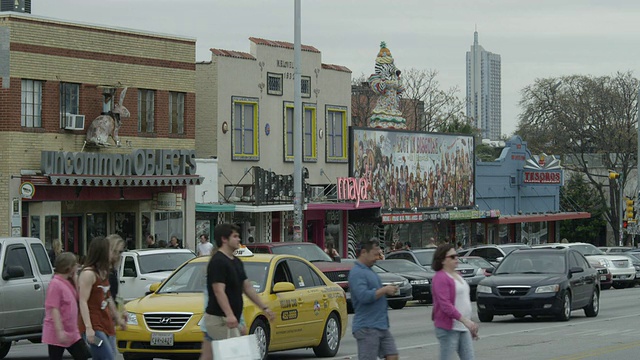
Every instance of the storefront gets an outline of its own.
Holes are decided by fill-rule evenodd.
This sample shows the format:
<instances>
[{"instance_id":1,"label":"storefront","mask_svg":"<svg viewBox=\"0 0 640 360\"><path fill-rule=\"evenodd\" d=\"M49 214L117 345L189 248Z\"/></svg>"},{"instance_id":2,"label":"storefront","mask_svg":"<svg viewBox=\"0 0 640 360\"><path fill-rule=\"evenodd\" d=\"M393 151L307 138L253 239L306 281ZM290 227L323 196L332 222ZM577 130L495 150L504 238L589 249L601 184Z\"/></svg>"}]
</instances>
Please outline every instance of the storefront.
<instances>
[{"instance_id":1,"label":"storefront","mask_svg":"<svg viewBox=\"0 0 640 360\"><path fill-rule=\"evenodd\" d=\"M124 238L129 249L145 247L145 235L154 234L157 243L168 242L174 235L189 248L195 246L193 226L186 226L194 223L193 187L201 182L202 178L195 174L194 150L181 150L138 149L124 154L102 154L90 152L70 152L42 151L40 174L22 175L17 179L21 201L16 201L15 214L20 220L12 223L13 231L22 235L41 238L48 247L53 239L60 238L64 249L81 255L85 254L90 240L95 237L116 233Z\"/></svg>"}]
</instances>

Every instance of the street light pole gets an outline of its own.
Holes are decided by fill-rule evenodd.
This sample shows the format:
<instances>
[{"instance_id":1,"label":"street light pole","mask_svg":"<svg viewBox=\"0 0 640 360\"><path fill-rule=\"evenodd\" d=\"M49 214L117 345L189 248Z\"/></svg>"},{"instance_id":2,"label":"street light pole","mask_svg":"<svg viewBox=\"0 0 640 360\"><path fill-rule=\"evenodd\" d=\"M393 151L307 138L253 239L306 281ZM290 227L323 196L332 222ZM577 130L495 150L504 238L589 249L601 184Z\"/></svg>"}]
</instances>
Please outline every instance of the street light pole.
<instances>
[{"instance_id":1,"label":"street light pole","mask_svg":"<svg viewBox=\"0 0 640 360\"><path fill-rule=\"evenodd\" d=\"M623 174L619 174L618 182L619 194L620 207L619 220L619 246L623 246L623 214L625 213L624 194L623 184L624 176Z\"/></svg>"},{"instance_id":2,"label":"street light pole","mask_svg":"<svg viewBox=\"0 0 640 360\"><path fill-rule=\"evenodd\" d=\"M302 241L303 207L302 180L302 135L303 137L302 125L303 111L301 97L301 0L294 0L294 128L293 140L294 164L294 172L293 176L294 182L294 212L293 235L293 241Z\"/></svg>"}]
</instances>

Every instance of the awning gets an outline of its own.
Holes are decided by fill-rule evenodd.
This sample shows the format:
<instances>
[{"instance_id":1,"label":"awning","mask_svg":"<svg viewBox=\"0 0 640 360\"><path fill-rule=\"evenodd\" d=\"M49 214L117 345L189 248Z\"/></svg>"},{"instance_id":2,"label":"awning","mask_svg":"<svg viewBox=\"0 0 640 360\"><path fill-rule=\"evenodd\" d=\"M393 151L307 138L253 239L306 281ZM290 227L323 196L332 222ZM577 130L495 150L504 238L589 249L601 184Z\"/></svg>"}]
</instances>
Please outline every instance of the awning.
<instances>
[{"instance_id":1,"label":"awning","mask_svg":"<svg viewBox=\"0 0 640 360\"><path fill-rule=\"evenodd\" d=\"M196 212L204 212L208 213L223 212L233 212L237 209L235 204L223 204L203 203L196 203Z\"/></svg>"},{"instance_id":2,"label":"awning","mask_svg":"<svg viewBox=\"0 0 640 360\"><path fill-rule=\"evenodd\" d=\"M381 208L382 205L381 202L369 202L361 201L357 208L355 202L350 202L314 203L310 203L306 204L306 210L357 210L377 208Z\"/></svg>"},{"instance_id":3,"label":"awning","mask_svg":"<svg viewBox=\"0 0 640 360\"><path fill-rule=\"evenodd\" d=\"M590 218L591 214L587 212L565 212L561 213L534 214L512 215L504 215L498 218L487 218L478 220L478 222L496 224L509 224L520 223L535 222L558 221L562 220L585 219Z\"/></svg>"},{"instance_id":4,"label":"awning","mask_svg":"<svg viewBox=\"0 0 640 360\"><path fill-rule=\"evenodd\" d=\"M159 186L177 186L200 185L205 178L197 175L158 176L108 176L76 175L53 175L47 175L50 179L50 185L65 186L89 186L136 187Z\"/></svg>"},{"instance_id":5,"label":"awning","mask_svg":"<svg viewBox=\"0 0 640 360\"><path fill-rule=\"evenodd\" d=\"M236 205L235 211L238 212L259 213L268 212L291 211L295 210L294 209L293 204L280 204L276 205L263 205L259 206L247 205Z\"/></svg>"}]
</instances>

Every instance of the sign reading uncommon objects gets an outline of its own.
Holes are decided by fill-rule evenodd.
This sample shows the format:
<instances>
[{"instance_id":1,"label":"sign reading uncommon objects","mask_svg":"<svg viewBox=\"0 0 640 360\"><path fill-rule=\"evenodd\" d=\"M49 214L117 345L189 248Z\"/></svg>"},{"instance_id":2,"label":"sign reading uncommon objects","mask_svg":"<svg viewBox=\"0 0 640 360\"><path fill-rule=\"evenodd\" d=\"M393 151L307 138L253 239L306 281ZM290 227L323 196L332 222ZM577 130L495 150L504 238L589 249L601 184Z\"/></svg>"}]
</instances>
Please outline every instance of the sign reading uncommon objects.
<instances>
[{"instance_id":1,"label":"sign reading uncommon objects","mask_svg":"<svg viewBox=\"0 0 640 360\"><path fill-rule=\"evenodd\" d=\"M549 172L525 171L523 174L523 183L544 184L561 184L562 179L562 175L560 171Z\"/></svg>"},{"instance_id":2,"label":"sign reading uncommon objects","mask_svg":"<svg viewBox=\"0 0 640 360\"><path fill-rule=\"evenodd\" d=\"M367 189L369 188L369 184L366 178L344 177L337 177L337 194L338 200L345 200L356 201L355 207L358 208L361 200L366 200L369 198Z\"/></svg>"},{"instance_id":3,"label":"sign reading uncommon objects","mask_svg":"<svg viewBox=\"0 0 640 360\"><path fill-rule=\"evenodd\" d=\"M41 169L44 174L88 175L103 176L149 176L196 175L195 150L189 150L137 149L128 154L106 154L87 152L41 151Z\"/></svg>"}]
</instances>

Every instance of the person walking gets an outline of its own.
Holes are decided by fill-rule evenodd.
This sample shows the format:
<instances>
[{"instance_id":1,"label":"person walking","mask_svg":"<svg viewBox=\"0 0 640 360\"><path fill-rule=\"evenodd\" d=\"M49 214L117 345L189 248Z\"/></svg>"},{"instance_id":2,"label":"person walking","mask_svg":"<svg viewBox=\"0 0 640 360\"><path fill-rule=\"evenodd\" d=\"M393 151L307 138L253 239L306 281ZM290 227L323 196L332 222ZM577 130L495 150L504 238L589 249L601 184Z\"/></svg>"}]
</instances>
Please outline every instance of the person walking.
<instances>
[{"instance_id":1,"label":"person walking","mask_svg":"<svg viewBox=\"0 0 640 360\"><path fill-rule=\"evenodd\" d=\"M394 339L389 330L388 305L386 297L394 295L399 290L397 286L391 285L383 286L379 277L371 268L379 258L381 250L377 238L359 243L358 258L350 272L348 278L354 312L354 316L352 324L352 333L357 342L358 360L375 360L379 357L388 360L398 360L398 351Z\"/></svg>"},{"instance_id":2,"label":"person walking","mask_svg":"<svg viewBox=\"0 0 640 360\"><path fill-rule=\"evenodd\" d=\"M146 240L147 248L157 248L158 246L156 243L154 235L150 234L148 236L147 234Z\"/></svg>"},{"instance_id":3,"label":"person walking","mask_svg":"<svg viewBox=\"0 0 640 360\"><path fill-rule=\"evenodd\" d=\"M117 234L112 234L106 237L106 238L109 243L110 253L110 261L109 282L110 288L109 290L112 298L115 303L118 314L113 316L124 317L124 300L118 295L119 291L119 269L121 262L121 256L124 251L125 243L121 236Z\"/></svg>"},{"instance_id":4,"label":"person walking","mask_svg":"<svg viewBox=\"0 0 640 360\"><path fill-rule=\"evenodd\" d=\"M326 247L323 251L334 261L340 260L340 256L337 250L335 249L334 244L332 240L330 240L325 243Z\"/></svg>"},{"instance_id":5,"label":"person walking","mask_svg":"<svg viewBox=\"0 0 640 360\"><path fill-rule=\"evenodd\" d=\"M80 334L78 326L78 296L76 288L77 278L77 264L75 255L68 252L57 254L55 264L55 273L47 289L45 301L45 315L42 332L42 342L48 345L49 360L62 360L65 349L71 354L74 360L84 360L89 358L86 345Z\"/></svg>"},{"instance_id":6,"label":"person walking","mask_svg":"<svg viewBox=\"0 0 640 360\"><path fill-rule=\"evenodd\" d=\"M182 249L182 245L181 247L180 242L177 237L178 236L172 236L170 240L170 242L168 248L177 249Z\"/></svg>"},{"instance_id":7,"label":"person walking","mask_svg":"<svg viewBox=\"0 0 640 360\"><path fill-rule=\"evenodd\" d=\"M458 255L453 245L447 243L438 246L434 254L432 268L436 273L432 282L432 291L433 301L432 320L434 321L436 336L440 344L440 360L449 360L453 358L453 354L457 353L461 360L475 360L472 339L478 339L478 325L471 320L472 308L470 298L470 289L468 283L455 271L458 264Z\"/></svg>"},{"instance_id":8,"label":"person walking","mask_svg":"<svg viewBox=\"0 0 640 360\"><path fill-rule=\"evenodd\" d=\"M109 273L111 266L111 257L109 241L104 237L94 237L89 246L84 266L80 273L78 282L79 296L79 307L81 319L79 323L80 332L84 333L84 337L90 347L91 355L94 360L114 360L116 355L115 330L114 318L122 329L126 329L126 324L118 314L115 304L110 294Z\"/></svg>"},{"instance_id":9,"label":"person walking","mask_svg":"<svg viewBox=\"0 0 640 360\"><path fill-rule=\"evenodd\" d=\"M242 262L233 254L240 246L239 228L231 224L222 224L217 226L214 231L214 238L218 249L209 260L206 278L208 301L204 317L204 321L207 335L213 340L223 340L228 338L241 336L239 319L241 319L243 307L243 293L260 308L270 321L275 320L275 314L264 304L247 278Z\"/></svg>"},{"instance_id":10,"label":"person walking","mask_svg":"<svg viewBox=\"0 0 640 360\"><path fill-rule=\"evenodd\" d=\"M61 254L63 250L61 241L57 238L52 240L52 248L48 251L48 255L51 263L54 268L55 268L56 257L60 254Z\"/></svg>"},{"instance_id":11,"label":"person walking","mask_svg":"<svg viewBox=\"0 0 640 360\"><path fill-rule=\"evenodd\" d=\"M198 251L198 256L210 256L212 252L213 248L213 244L209 241L209 236L205 234L201 234L199 238L200 238L200 242L197 247ZM215 235L215 231L214 229L214 233Z\"/></svg>"}]
</instances>

